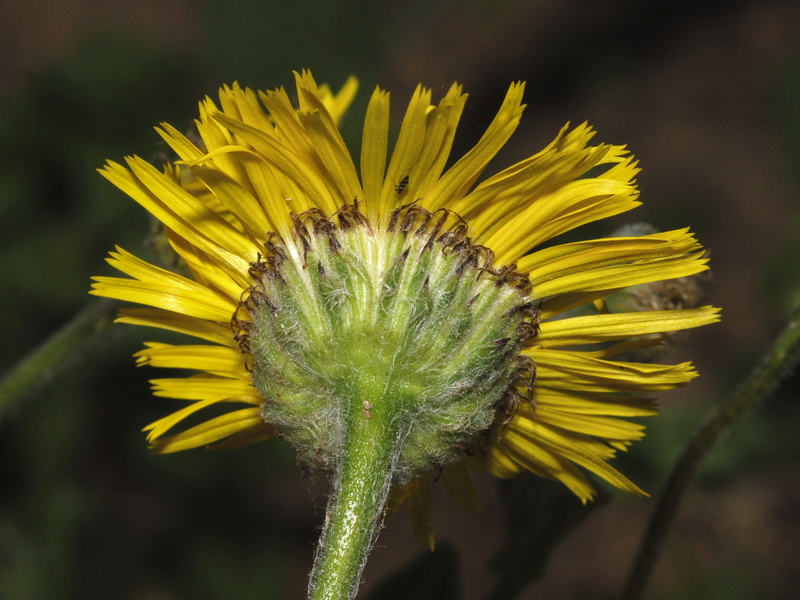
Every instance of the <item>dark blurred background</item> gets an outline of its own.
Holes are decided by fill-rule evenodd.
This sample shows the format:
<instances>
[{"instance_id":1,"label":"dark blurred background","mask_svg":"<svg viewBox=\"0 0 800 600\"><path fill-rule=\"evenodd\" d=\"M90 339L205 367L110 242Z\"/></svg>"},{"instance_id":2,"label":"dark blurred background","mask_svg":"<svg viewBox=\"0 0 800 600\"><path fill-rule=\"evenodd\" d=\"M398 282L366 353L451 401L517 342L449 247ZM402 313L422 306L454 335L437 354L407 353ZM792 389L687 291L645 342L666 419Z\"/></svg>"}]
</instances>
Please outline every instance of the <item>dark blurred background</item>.
<instances>
[{"instance_id":1,"label":"dark blurred background","mask_svg":"<svg viewBox=\"0 0 800 600\"><path fill-rule=\"evenodd\" d=\"M664 229L691 226L712 254L714 275L707 288L709 302L724 308L723 322L698 332L675 360L694 359L703 376L686 389L663 398L663 417L649 421L649 437L617 463L644 488L656 492L686 439L754 364L800 297L800 2L785 0L707 2L665 1L416 0L409 2L299 0L291 3L249 0L0 0L0 374L12 366L88 303L89 276L112 273L102 259L115 243L145 257L149 224L143 211L94 172L108 158L119 160L128 153L152 158L164 150L151 127L164 120L185 131L191 124L199 98L234 80L259 90L292 84L291 69L311 68L316 78L338 88L351 73L362 80L359 98L343 124L348 139L358 141L365 102L375 84L392 90L395 125L415 84L422 81L440 96L455 79L471 94L456 144L459 154L482 134L512 80L527 80L527 108L521 127L494 167L502 167L540 150L566 121L588 121L600 131L597 140L628 145L641 161L642 208L625 217ZM0 420L0 599L119 598L129 600L302 598L325 502L325 483L302 477L290 449L278 441L233 451L195 451L166 457L149 455L140 429L174 408L170 401L151 398L147 379L166 373L135 368L131 356L145 339L165 339L161 333L130 328ZM715 450L689 493L646 598L794 599L800 580L800 454L797 443L799 378L795 374L777 396L747 416ZM541 581L525 588L520 598L606 599L619 591L653 502L614 494L558 546ZM485 509L479 514L460 513L442 485L435 486L437 537L447 573L460 581L460 598L484 598L502 572L506 527L495 483L487 476L475 477ZM421 553L403 510L388 522L366 571L365 597L384 578Z\"/></svg>"}]
</instances>

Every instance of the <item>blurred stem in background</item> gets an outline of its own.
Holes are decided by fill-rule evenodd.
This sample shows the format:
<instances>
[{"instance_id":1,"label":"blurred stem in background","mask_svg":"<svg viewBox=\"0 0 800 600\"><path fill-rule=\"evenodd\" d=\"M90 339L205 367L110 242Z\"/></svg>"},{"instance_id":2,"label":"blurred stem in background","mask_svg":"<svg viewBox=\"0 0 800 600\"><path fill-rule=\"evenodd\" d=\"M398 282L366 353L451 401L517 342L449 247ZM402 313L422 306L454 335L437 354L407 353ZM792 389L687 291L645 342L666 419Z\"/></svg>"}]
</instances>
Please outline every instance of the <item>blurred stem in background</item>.
<instances>
[{"instance_id":1,"label":"blurred stem in background","mask_svg":"<svg viewBox=\"0 0 800 600\"><path fill-rule=\"evenodd\" d=\"M698 468L718 440L748 409L768 397L777 388L781 381L792 373L800 359L800 307L793 313L784 329L747 379L730 398L692 437L675 465L657 505L638 551L622 596L622 600L636 600L641 597L673 521L682 497ZM117 308L117 302L100 300L89 304L61 329L24 359L0 381L0 419L19 411L24 402L44 389L62 374L79 364L101 349L116 341L117 337L109 331Z\"/></svg>"},{"instance_id":2,"label":"blurred stem in background","mask_svg":"<svg viewBox=\"0 0 800 600\"><path fill-rule=\"evenodd\" d=\"M658 501L635 558L620 600L638 600L642 595L658 558L675 517L682 498L698 468L715 444L747 410L768 397L775 391L782 380L792 374L800 359L800 307L797 307L781 333L744 382L718 410L695 432L676 462Z\"/></svg>"},{"instance_id":3,"label":"blurred stem in background","mask_svg":"<svg viewBox=\"0 0 800 600\"><path fill-rule=\"evenodd\" d=\"M37 394L41 394L47 386L68 370L76 367L89 358L119 339L118 328L111 328L119 305L114 300L100 299L89 303L66 324L21 361L0 379L0 421L11 414L18 412L22 403Z\"/></svg>"}]
</instances>

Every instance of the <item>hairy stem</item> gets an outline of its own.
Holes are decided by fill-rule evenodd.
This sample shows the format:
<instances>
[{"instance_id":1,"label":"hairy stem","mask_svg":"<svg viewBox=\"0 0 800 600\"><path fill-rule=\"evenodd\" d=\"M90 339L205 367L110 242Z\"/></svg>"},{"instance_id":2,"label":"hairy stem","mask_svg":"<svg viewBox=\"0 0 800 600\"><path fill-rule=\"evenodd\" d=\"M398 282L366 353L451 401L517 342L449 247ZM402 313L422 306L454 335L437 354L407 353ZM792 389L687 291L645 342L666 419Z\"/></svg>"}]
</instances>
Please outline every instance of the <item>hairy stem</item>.
<instances>
[{"instance_id":1,"label":"hairy stem","mask_svg":"<svg viewBox=\"0 0 800 600\"><path fill-rule=\"evenodd\" d=\"M327 509L325 523L319 543L309 586L309 598L313 600L343 600L355 597L363 569L382 522L386 499L392 482L393 468L406 432L398 415L391 403L385 403L369 394L362 394L357 398L347 416L347 430L343 455L337 468Z\"/></svg>"}]
</instances>

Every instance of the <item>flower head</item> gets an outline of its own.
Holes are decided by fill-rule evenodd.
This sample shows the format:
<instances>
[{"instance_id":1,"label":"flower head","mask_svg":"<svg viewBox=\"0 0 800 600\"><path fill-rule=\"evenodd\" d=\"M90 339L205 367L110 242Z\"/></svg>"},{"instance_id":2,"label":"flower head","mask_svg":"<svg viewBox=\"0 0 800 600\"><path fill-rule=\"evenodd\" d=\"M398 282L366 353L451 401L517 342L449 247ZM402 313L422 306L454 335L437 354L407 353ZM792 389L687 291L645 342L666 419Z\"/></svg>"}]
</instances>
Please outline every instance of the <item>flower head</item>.
<instances>
[{"instance_id":1,"label":"flower head","mask_svg":"<svg viewBox=\"0 0 800 600\"><path fill-rule=\"evenodd\" d=\"M656 343L661 335L714 322L718 311L710 307L611 313L603 300L626 287L689 276L707 269L701 246L687 230L544 245L560 234L637 207L636 163L623 146L589 145L595 133L586 125L564 127L542 152L481 180L484 169L513 133L523 112L521 83L511 85L499 111L476 145L448 167L450 152L466 96L456 84L434 105L431 92L419 86L411 98L390 156L389 93L375 89L364 122L360 163L357 167L340 134L337 123L357 91L352 79L335 95L305 72L296 75L297 107L284 89L259 94L236 85L220 90L219 106L208 97L200 105L196 143L165 123L157 131L180 159L161 171L138 157L126 158L127 167L110 161L101 173L161 221L170 245L184 263L188 276L154 266L118 248L108 261L129 278L96 277L92 293L147 306L123 310L118 321L181 332L199 339L191 345L150 344L137 355L139 365L196 370L196 376L153 379L154 394L184 401L186 406L146 427L154 451L173 452L208 445L238 445L280 436L294 443L305 466L334 471L347 449L349 428L394 410L403 444L391 458L395 501L409 500L421 536L429 540L426 471L443 466L443 480L462 502L470 503L469 479L464 466L482 466L501 478L526 470L562 482L585 502L596 493L584 471L591 471L622 490L643 493L607 462L643 435L642 426L626 419L656 413L651 394L683 385L697 375L690 364L666 365L617 360L624 351ZM216 404L226 411L183 430L182 422Z\"/></svg>"}]
</instances>

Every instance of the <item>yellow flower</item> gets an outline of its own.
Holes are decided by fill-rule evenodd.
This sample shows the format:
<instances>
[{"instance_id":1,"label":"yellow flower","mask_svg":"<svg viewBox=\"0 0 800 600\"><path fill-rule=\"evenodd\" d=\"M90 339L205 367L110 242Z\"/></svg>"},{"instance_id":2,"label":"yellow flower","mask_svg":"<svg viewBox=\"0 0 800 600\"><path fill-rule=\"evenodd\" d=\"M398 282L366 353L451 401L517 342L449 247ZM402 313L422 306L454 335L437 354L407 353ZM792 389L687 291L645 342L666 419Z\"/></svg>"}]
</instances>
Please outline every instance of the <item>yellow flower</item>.
<instances>
[{"instance_id":1,"label":"yellow flower","mask_svg":"<svg viewBox=\"0 0 800 600\"><path fill-rule=\"evenodd\" d=\"M718 310L710 307L611 314L602 310L572 317L578 307L604 306L603 299L629 286L693 275L707 268L702 248L688 230L545 245L549 240L578 227L637 207L636 163L623 146L589 145L595 133L586 125L562 129L550 146L529 158L481 181L482 172L515 130L522 114L523 84L512 84L497 115L473 149L449 166L450 152L466 96L457 84L435 105L430 90L419 87L410 100L391 156L388 152L390 133L389 93L376 88L370 100L364 124L359 169L340 135L338 123L358 88L352 79L335 95L305 72L296 75L298 107L283 89L258 94L237 85L221 89L219 107L208 97L200 105L197 144L166 123L156 130L181 159L160 171L137 156L126 158L127 167L110 161L101 173L163 223L169 243L192 275L188 277L154 266L118 248L108 262L130 278L96 277L92 293L148 306L123 310L118 321L181 332L201 340L191 345L150 344L137 354L138 364L198 371L194 377L154 379L154 395L183 400L186 406L145 428L155 452L174 452L211 444L232 446L284 435L300 447L309 440L283 413L272 412L262 395L284 395L291 404L290 384L309 387L307 397L329 384L302 373L305 356L285 358L278 367L250 354L264 325L255 326L255 315L276 311L265 291L269 278L286 281L289 304L295 293L301 315L313 303L307 254L320 253L324 234L332 245L349 244L346 256L352 261L337 293L358 295L355 278L385 278L388 267L378 269L384 246L371 246L348 231L401 234L398 250L416 234L447 252L469 251L469 266L494 281L494 287L509 286L526 315L513 325L528 330L513 341L515 366L500 380L505 394L489 401L493 420L458 455L463 461L444 460L443 480L466 506L474 500L464 465L484 467L500 478L526 470L562 482L584 502L596 494L582 468L631 493L644 493L607 462L643 435L643 427L626 419L656 414L652 393L682 386L697 375L690 364L664 365L614 360L632 347L655 343L660 335L717 321ZM396 485L394 502L409 501L418 535L430 543L430 478L411 471ZM173 434L185 419L213 405L224 405L226 412ZM320 319L318 343L331 346L344 335L322 331L327 327ZM329 460L319 448L298 448L306 462ZM353 353L352 338L319 356ZM359 408L368 420L376 409L366 400ZM324 275L331 265L320 258L313 268ZM282 351L282 342L273 340L264 355ZM290 342L294 321L279 322ZM290 276L281 266L284 260L297 266ZM457 396L465 383L450 382ZM253 381L269 373L271 381ZM407 258L407 252L385 266Z\"/></svg>"}]
</instances>

